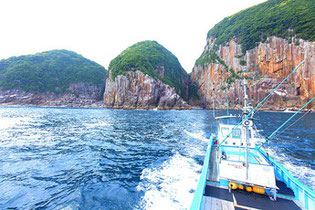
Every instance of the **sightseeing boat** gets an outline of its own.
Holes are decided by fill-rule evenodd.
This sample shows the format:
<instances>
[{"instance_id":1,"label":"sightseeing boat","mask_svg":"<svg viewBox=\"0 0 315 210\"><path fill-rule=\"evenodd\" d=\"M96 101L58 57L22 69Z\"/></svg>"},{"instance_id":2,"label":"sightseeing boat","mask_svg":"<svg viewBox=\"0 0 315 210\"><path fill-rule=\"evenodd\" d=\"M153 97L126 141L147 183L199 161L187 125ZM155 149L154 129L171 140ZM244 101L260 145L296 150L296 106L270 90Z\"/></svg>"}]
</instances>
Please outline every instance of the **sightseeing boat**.
<instances>
[{"instance_id":1,"label":"sightseeing boat","mask_svg":"<svg viewBox=\"0 0 315 210\"><path fill-rule=\"evenodd\" d=\"M267 138L262 138L256 128L253 117L254 113L261 104L287 79L305 62L303 62L284 80L260 103L254 109L249 102L246 92L247 89L246 72L244 74L244 105L241 116L236 116L230 115L217 117L218 126L218 130L216 134L212 134L209 141L199 182L190 209L287 209L315 209L315 195L313 191L304 185L291 175L282 165L278 163L261 148L263 144L267 141L299 112L314 100L315 97L306 104L277 129Z\"/></svg>"}]
</instances>

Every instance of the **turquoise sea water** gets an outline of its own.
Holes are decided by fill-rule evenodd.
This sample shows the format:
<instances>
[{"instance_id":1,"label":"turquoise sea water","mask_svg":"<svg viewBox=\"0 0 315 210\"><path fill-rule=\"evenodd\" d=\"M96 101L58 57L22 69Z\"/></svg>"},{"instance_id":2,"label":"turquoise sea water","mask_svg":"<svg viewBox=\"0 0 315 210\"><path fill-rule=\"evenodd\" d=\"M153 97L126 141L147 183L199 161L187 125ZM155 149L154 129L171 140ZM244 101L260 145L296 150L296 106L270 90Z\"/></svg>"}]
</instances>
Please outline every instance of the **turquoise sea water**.
<instances>
[{"instance_id":1,"label":"turquoise sea water","mask_svg":"<svg viewBox=\"0 0 315 210\"><path fill-rule=\"evenodd\" d=\"M140 110L116 110L96 108L51 108L29 107L0 107L0 209L9 208L27 209L36 208L61 209L180 209L189 207L198 181L207 144L210 134L217 129L211 111L207 110L166 111ZM265 147L269 154L282 164L298 179L311 188L315 180L315 113L307 115L302 121L275 138ZM258 129L263 129L261 134L266 136L272 132L293 113L265 112L260 112L256 115ZM216 115L225 114L225 111L216 111Z\"/></svg>"}]
</instances>

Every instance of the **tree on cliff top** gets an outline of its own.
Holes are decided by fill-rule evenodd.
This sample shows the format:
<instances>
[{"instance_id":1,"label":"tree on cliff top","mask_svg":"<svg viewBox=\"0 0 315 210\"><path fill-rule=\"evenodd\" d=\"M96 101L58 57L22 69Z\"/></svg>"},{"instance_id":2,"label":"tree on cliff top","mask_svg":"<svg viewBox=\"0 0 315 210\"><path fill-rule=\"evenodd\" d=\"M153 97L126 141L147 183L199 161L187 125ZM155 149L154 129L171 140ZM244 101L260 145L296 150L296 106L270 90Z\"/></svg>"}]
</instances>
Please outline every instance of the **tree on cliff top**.
<instances>
[{"instance_id":1,"label":"tree on cliff top","mask_svg":"<svg viewBox=\"0 0 315 210\"><path fill-rule=\"evenodd\" d=\"M175 55L174 55L164 47L155 41L143 41L133 45L129 47L125 50L119 55L110 62L109 69L111 72L113 78L119 75L123 75L127 71L134 71L139 70L148 75L160 80L164 83L174 87L179 94L183 95L184 91L183 83L187 77L187 73L182 67ZM161 77L156 71L156 69L161 66L165 67L164 68L164 77Z\"/></svg>"},{"instance_id":2,"label":"tree on cliff top","mask_svg":"<svg viewBox=\"0 0 315 210\"><path fill-rule=\"evenodd\" d=\"M296 37L311 41L315 41L315 5L314 0L270 0L260 4L241 11L229 17L225 18L211 29L208 33L208 37L212 37L216 38L215 44L225 44L235 36L243 47L243 51L254 48L258 42L262 42L266 41L266 38L270 36L275 36L290 39L292 35L296 35Z\"/></svg>"},{"instance_id":3,"label":"tree on cliff top","mask_svg":"<svg viewBox=\"0 0 315 210\"><path fill-rule=\"evenodd\" d=\"M44 52L31 55L26 55L0 60L0 86L4 89L21 89L28 92L53 92L62 93L68 88L71 83L78 83L80 82L95 85L103 84L106 72L102 66L74 52L66 50L53 50L51 51Z\"/></svg>"}]
</instances>

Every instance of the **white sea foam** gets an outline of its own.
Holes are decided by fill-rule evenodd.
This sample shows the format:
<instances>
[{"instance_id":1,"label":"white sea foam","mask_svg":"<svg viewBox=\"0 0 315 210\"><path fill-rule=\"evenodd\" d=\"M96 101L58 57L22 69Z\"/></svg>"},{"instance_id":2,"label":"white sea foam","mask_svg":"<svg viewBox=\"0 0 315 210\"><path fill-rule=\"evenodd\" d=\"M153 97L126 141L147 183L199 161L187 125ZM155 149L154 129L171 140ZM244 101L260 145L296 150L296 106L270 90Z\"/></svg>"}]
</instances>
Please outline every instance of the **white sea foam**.
<instances>
[{"instance_id":1,"label":"white sea foam","mask_svg":"<svg viewBox=\"0 0 315 210\"><path fill-rule=\"evenodd\" d=\"M267 148L266 150L272 158L273 158L283 166L296 178L304 184L314 191L315 189L314 182L315 184L315 170L313 170L309 167L307 167L295 164L288 156L282 153L277 152L270 148Z\"/></svg>"},{"instance_id":2,"label":"white sea foam","mask_svg":"<svg viewBox=\"0 0 315 210\"><path fill-rule=\"evenodd\" d=\"M194 189L196 188L201 168L193 159L185 157L177 153L171 158L157 167L149 168L142 170L141 181L137 187L137 190L146 192L142 200L137 208L148 209L185 209L189 208L193 198L194 193Z\"/></svg>"},{"instance_id":3,"label":"white sea foam","mask_svg":"<svg viewBox=\"0 0 315 210\"><path fill-rule=\"evenodd\" d=\"M190 131L185 130L185 133L190 136L194 138L199 139L205 142L209 142L209 139L208 139L204 137L204 132L194 133L188 132Z\"/></svg>"},{"instance_id":4,"label":"white sea foam","mask_svg":"<svg viewBox=\"0 0 315 210\"><path fill-rule=\"evenodd\" d=\"M13 117L15 118L7 117L0 117L0 130L2 129L6 129L14 127L18 127L16 126L23 124L25 125L30 123L34 120L32 118L28 117Z\"/></svg>"},{"instance_id":5,"label":"white sea foam","mask_svg":"<svg viewBox=\"0 0 315 210\"><path fill-rule=\"evenodd\" d=\"M6 129L12 127L13 127L18 124L22 122L20 121L24 118L10 118L2 117L4 118L0 118L0 129Z\"/></svg>"},{"instance_id":6,"label":"white sea foam","mask_svg":"<svg viewBox=\"0 0 315 210\"><path fill-rule=\"evenodd\" d=\"M92 128L100 126L112 126L113 124L103 121L97 121L99 122L88 123L84 123L84 126L88 128Z\"/></svg>"}]
</instances>

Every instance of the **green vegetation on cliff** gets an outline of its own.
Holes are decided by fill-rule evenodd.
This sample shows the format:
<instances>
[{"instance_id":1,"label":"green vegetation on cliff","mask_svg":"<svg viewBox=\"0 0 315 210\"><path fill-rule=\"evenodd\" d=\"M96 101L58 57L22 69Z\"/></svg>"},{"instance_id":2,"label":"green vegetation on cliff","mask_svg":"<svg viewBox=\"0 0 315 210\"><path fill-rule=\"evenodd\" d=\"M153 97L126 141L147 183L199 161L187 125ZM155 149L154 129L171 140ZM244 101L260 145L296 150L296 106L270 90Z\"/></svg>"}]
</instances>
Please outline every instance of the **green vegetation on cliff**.
<instances>
[{"instance_id":1,"label":"green vegetation on cliff","mask_svg":"<svg viewBox=\"0 0 315 210\"><path fill-rule=\"evenodd\" d=\"M143 41L133 45L129 47L125 50L119 55L110 62L109 69L111 72L113 78L119 75L123 74L127 71L134 71L138 70L142 71L142 72L162 81L162 82L171 86L171 87L175 87L176 91L182 95L184 94L184 82L187 77L187 72L183 69L175 55L174 55L164 47L155 41ZM155 70L159 68L164 68L164 78Z\"/></svg>"},{"instance_id":2,"label":"green vegetation on cliff","mask_svg":"<svg viewBox=\"0 0 315 210\"><path fill-rule=\"evenodd\" d=\"M74 52L65 50L54 50L45 52L32 55L27 55L0 60L0 87L7 89L21 89L28 92L55 92L59 93L63 92L68 88L70 83L78 83L80 82L95 85L103 84L106 72L102 66Z\"/></svg>"},{"instance_id":3,"label":"green vegetation on cliff","mask_svg":"<svg viewBox=\"0 0 315 210\"><path fill-rule=\"evenodd\" d=\"M203 52L201 56L196 60L195 65L196 66L202 66L204 69L206 65L210 63L215 63L220 64L224 66L224 71L229 72L230 74L230 76L225 81L228 86L236 80L241 78L239 74L243 72L239 72L235 73L235 71L231 68L228 67L224 60L223 60L215 53L214 49L210 49ZM243 60L241 60L241 65L245 65L245 61ZM200 75L197 76L200 77ZM222 87L221 88L223 91Z\"/></svg>"},{"instance_id":4,"label":"green vegetation on cliff","mask_svg":"<svg viewBox=\"0 0 315 210\"><path fill-rule=\"evenodd\" d=\"M211 50L204 51L200 57L196 60L195 65L202 66L204 66L210 63L219 63L223 64L221 59L219 57L215 52L215 51L211 49Z\"/></svg>"},{"instance_id":5,"label":"green vegetation on cliff","mask_svg":"<svg viewBox=\"0 0 315 210\"><path fill-rule=\"evenodd\" d=\"M254 48L258 42L262 42L266 41L266 38L270 36L275 36L289 39L293 36L304 39L304 40L315 41L315 5L314 0L271 0L241 11L231 16L224 19L213 27L208 33L208 37L215 37L216 39L215 44L225 44L234 37L236 37L238 41L242 46L244 51Z\"/></svg>"}]
</instances>

